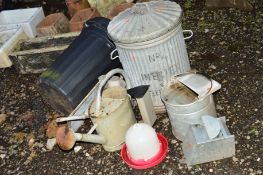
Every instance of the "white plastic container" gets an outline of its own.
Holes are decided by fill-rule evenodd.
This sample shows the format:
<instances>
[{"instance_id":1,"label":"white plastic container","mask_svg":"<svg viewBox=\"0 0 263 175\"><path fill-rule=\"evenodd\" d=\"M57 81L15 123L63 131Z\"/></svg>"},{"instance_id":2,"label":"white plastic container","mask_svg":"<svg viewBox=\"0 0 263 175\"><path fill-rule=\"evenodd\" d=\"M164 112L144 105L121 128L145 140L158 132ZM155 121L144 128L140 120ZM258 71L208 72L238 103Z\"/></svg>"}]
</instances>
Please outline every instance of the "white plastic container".
<instances>
[{"instance_id":1,"label":"white plastic container","mask_svg":"<svg viewBox=\"0 0 263 175\"><path fill-rule=\"evenodd\" d=\"M135 124L129 128L127 132L125 137L125 141L127 146L128 154L135 160L142 160L146 161L154 157L160 150L160 143L158 139L157 135L155 131L150 125L143 123L137 123L139 124Z\"/></svg>"},{"instance_id":2,"label":"white plastic container","mask_svg":"<svg viewBox=\"0 0 263 175\"><path fill-rule=\"evenodd\" d=\"M19 40L28 38L21 27L17 29L13 29L2 31L0 31L0 68L3 68L12 66L12 63L10 59L9 60L9 55L11 52L15 47Z\"/></svg>"},{"instance_id":3,"label":"white plastic container","mask_svg":"<svg viewBox=\"0 0 263 175\"><path fill-rule=\"evenodd\" d=\"M182 9L177 3L168 1L150 1L152 2L140 3L136 3L133 7L122 12L112 19L108 27L108 33L116 45L120 60L125 71L128 75L131 81L133 87L143 85L150 85L150 89L149 89L156 112L164 112L165 109L160 97L160 91L162 86L169 80L172 75L182 73L190 70L190 66L185 44L182 27L181 28ZM112 59L116 58L112 52ZM192 36L192 31L189 30L185 32L190 32Z\"/></svg>"},{"instance_id":4,"label":"white plastic container","mask_svg":"<svg viewBox=\"0 0 263 175\"><path fill-rule=\"evenodd\" d=\"M0 30L2 31L10 29L18 28L21 25L25 32L28 37L33 38L35 37L37 33L36 28L37 24L41 22L44 18L45 17L44 14L42 7L39 7L35 8L20 9L14 10L6 10L1 12L0 15Z\"/></svg>"}]
</instances>

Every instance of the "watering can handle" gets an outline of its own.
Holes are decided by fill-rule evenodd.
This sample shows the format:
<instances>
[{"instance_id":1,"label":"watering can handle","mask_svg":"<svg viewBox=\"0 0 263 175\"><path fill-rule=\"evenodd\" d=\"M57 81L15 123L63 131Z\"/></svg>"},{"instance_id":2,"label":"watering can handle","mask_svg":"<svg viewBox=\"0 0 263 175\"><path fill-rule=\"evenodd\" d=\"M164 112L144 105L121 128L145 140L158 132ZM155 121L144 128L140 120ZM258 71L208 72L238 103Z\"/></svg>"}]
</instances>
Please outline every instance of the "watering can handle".
<instances>
[{"instance_id":1,"label":"watering can handle","mask_svg":"<svg viewBox=\"0 0 263 175\"><path fill-rule=\"evenodd\" d=\"M118 55L114 57L113 56L116 51L117 53L117 49L114 49L110 54L110 56L111 60L115 60L116 59L120 57Z\"/></svg>"},{"instance_id":2,"label":"watering can handle","mask_svg":"<svg viewBox=\"0 0 263 175\"><path fill-rule=\"evenodd\" d=\"M193 35L193 31L191 30L183 30L183 35L185 33L189 33L190 35L186 37L184 37L184 41L185 40L192 38Z\"/></svg>"},{"instance_id":3,"label":"watering can handle","mask_svg":"<svg viewBox=\"0 0 263 175\"><path fill-rule=\"evenodd\" d=\"M102 89L108 80L109 79L114 75L118 73L123 75L122 76L126 79L125 80L127 85L128 90L129 89L131 88L131 85L128 77L126 73L121 69L114 69L110 71L106 74L106 75L104 79L102 79L99 83L99 85L96 98L96 105L95 112L98 113L100 109L101 97L101 93Z\"/></svg>"}]
</instances>

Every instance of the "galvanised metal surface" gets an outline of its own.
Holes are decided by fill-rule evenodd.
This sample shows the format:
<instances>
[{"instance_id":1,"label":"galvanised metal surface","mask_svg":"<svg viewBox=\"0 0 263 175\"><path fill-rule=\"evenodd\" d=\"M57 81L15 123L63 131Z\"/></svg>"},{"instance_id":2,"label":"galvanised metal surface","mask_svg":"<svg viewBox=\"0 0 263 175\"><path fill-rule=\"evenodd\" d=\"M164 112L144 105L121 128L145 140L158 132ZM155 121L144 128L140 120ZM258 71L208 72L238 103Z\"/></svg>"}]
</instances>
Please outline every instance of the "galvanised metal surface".
<instances>
[{"instance_id":1,"label":"galvanised metal surface","mask_svg":"<svg viewBox=\"0 0 263 175\"><path fill-rule=\"evenodd\" d=\"M177 107L168 106L168 104L166 107L169 117L172 127L172 131L174 136L178 139L182 141L184 140L188 130L191 125L200 124L201 122L201 117L204 115L210 115L216 117L216 111L214 102L212 94L203 99L198 101L198 102L193 104L193 105ZM173 109L181 110L182 113L175 113L177 112ZM188 112L189 107L192 110L197 110L194 112ZM204 104L207 106L202 107L200 107L204 105Z\"/></svg>"},{"instance_id":2,"label":"galvanised metal surface","mask_svg":"<svg viewBox=\"0 0 263 175\"><path fill-rule=\"evenodd\" d=\"M175 35L166 39L166 41L162 40L151 44L147 44L142 46L128 49L121 46L117 44L116 46L118 50L120 60L126 73L127 73L133 86L146 85L150 85L149 91L151 95L155 109L159 112L164 111L164 106L161 100L160 95L160 91L163 85L167 83L171 76L188 71L190 68L189 62L183 39L182 32L174 32ZM159 43L162 42L162 44Z\"/></svg>"},{"instance_id":3,"label":"galvanised metal surface","mask_svg":"<svg viewBox=\"0 0 263 175\"><path fill-rule=\"evenodd\" d=\"M123 43L136 43L154 39L167 33L167 32L172 30L181 23L182 11L181 7L177 3L169 1L152 1L150 2L140 3L136 3L133 7L126 10L122 12L115 17L113 19L110 23L108 27L108 31L113 41Z\"/></svg>"},{"instance_id":4,"label":"galvanised metal surface","mask_svg":"<svg viewBox=\"0 0 263 175\"><path fill-rule=\"evenodd\" d=\"M221 85L217 82L215 80L209 79L199 74L191 73L184 73L186 74L179 75L172 77L170 81L163 88L161 94L162 99L165 104L171 123L174 136L183 142L188 130L191 125L201 124L201 117L205 115L216 117L216 111L212 93L220 89ZM204 95L199 96L203 93Z\"/></svg>"},{"instance_id":5,"label":"galvanised metal surface","mask_svg":"<svg viewBox=\"0 0 263 175\"><path fill-rule=\"evenodd\" d=\"M207 130L201 125L192 125L188 131L184 140L183 139L182 147L185 159L186 164L189 166L217 160L226 158L231 157L235 155L235 139L234 135L231 135L226 125L226 122L224 117L217 118L217 119L220 125L220 132L218 136L216 138L210 139L207 134Z\"/></svg>"},{"instance_id":6,"label":"galvanised metal surface","mask_svg":"<svg viewBox=\"0 0 263 175\"><path fill-rule=\"evenodd\" d=\"M150 85L150 92L156 112L164 112L165 108L160 97L160 90L163 85L168 82L168 81L172 75L179 74L190 70L190 66L183 35L183 31L181 25L181 17L182 11L179 5L173 2L167 1L152 1L145 3L139 3L121 13L111 21L108 27L108 33L115 43L119 56L121 62L125 72L128 74L133 87L141 85Z\"/></svg>"}]
</instances>

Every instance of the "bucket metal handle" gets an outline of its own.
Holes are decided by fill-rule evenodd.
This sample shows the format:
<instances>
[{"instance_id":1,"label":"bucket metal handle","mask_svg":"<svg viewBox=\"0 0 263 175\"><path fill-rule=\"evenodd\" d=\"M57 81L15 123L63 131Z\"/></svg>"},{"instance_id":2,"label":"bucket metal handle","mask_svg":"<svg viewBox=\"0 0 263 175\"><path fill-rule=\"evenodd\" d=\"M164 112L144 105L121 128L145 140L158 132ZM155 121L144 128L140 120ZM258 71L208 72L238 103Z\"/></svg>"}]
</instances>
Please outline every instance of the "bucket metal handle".
<instances>
[{"instance_id":1,"label":"bucket metal handle","mask_svg":"<svg viewBox=\"0 0 263 175\"><path fill-rule=\"evenodd\" d=\"M113 56L116 51L117 53L117 49L114 49L110 54L110 56L111 60L115 60L116 59L120 57L118 55L114 57Z\"/></svg>"},{"instance_id":2,"label":"bucket metal handle","mask_svg":"<svg viewBox=\"0 0 263 175\"><path fill-rule=\"evenodd\" d=\"M99 85L96 98L96 104L95 113L98 113L100 109L101 99L101 93L102 89L108 80L114 75L119 73L120 74L124 77L125 80L127 85L127 89L130 89L131 88L131 84L127 75L122 69L114 69L110 71L106 74L106 75L104 79L102 79L99 83Z\"/></svg>"},{"instance_id":3,"label":"bucket metal handle","mask_svg":"<svg viewBox=\"0 0 263 175\"><path fill-rule=\"evenodd\" d=\"M185 37L184 36L184 40L188 40L188 39L192 38L193 34L193 31L191 30L183 30L183 34L187 33L191 34L189 36Z\"/></svg>"},{"instance_id":4,"label":"bucket metal handle","mask_svg":"<svg viewBox=\"0 0 263 175\"><path fill-rule=\"evenodd\" d=\"M146 13L142 10L141 9L142 7L146 7L146 8L149 13L151 10L148 4L148 3L143 2L141 3L136 3L134 4L135 8L132 8L133 13L138 14L143 14Z\"/></svg>"}]
</instances>

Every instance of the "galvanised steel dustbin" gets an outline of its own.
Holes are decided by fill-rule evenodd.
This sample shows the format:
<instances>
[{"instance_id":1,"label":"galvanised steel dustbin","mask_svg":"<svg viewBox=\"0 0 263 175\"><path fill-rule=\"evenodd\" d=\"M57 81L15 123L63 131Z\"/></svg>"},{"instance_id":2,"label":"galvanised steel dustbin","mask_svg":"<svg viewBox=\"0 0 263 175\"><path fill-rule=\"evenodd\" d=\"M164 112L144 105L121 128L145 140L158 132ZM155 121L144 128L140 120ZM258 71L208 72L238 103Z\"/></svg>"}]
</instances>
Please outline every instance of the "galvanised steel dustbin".
<instances>
[{"instance_id":1,"label":"galvanised steel dustbin","mask_svg":"<svg viewBox=\"0 0 263 175\"><path fill-rule=\"evenodd\" d=\"M156 112L164 112L165 109L160 97L160 89L170 78L173 75L185 72L190 70L190 66L185 44L184 40L189 38L193 35L191 30L184 31L192 34L188 37L184 38L181 25L182 13L182 9L177 3L168 1L150 1L152 2L140 3L136 3L133 7L122 12L120 14L113 18L108 27L108 31L109 35L115 44L119 55L120 60L125 71L128 75L131 81L132 86L146 85L150 85L150 92ZM117 58L117 56L114 57L114 53L112 53L112 59Z\"/></svg>"}]
</instances>

